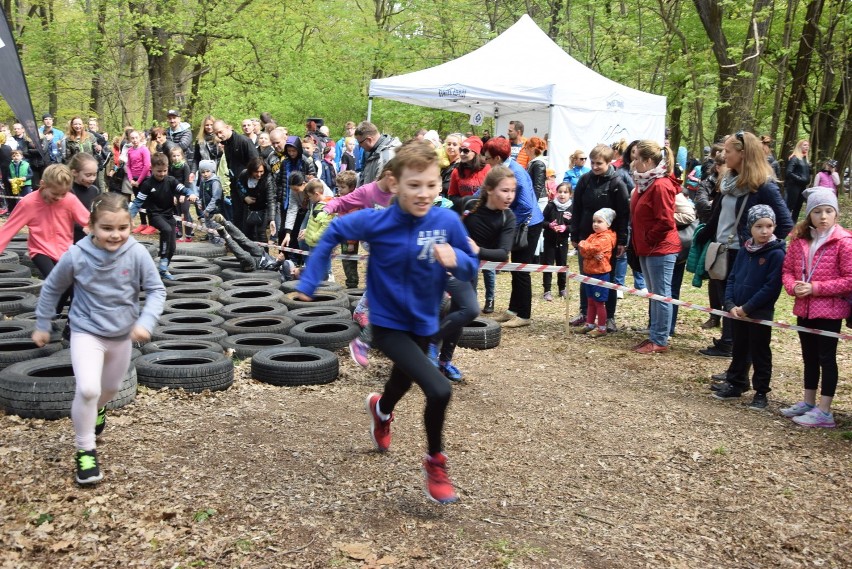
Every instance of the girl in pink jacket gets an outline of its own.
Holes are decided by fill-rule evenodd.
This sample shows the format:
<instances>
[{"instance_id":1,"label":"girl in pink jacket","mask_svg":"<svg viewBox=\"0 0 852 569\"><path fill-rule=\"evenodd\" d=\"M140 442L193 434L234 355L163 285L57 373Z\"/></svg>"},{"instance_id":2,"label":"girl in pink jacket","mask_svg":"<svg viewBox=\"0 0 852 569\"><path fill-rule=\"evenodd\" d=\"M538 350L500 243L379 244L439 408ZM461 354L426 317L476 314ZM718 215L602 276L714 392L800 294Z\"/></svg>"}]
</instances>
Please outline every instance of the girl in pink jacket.
<instances>
[{"instance_id":1,"label":"girl in pink jacket","mask_svg":"<svg viewBox=\"0 0 852 569\"><path fill-rule=\"evenodd\" d=\"M843 319L849 317L852 294L852 234L836 223L839 212L837 196L828 188L813 188L806 191L807 207L805 219L796 226L782 270L782 281L787 293L796 297L793 311L800 326L839 333ZM800 331L799 335L804 365L804 400L780 411L801 426L831 428L836 425L830 409L838 381L837 339ZM822 375L820 404L816 404L816 392Z\"/></svg>"}]
</instances>

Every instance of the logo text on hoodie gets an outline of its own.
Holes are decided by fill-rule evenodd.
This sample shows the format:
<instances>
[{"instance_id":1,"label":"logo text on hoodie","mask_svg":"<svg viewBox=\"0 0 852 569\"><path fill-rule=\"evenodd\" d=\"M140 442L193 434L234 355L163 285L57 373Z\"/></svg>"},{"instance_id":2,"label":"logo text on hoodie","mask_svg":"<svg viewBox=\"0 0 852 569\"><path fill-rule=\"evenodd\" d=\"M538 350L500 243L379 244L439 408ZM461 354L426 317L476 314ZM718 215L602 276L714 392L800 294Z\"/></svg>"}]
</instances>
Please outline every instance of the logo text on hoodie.
<instances>
[{"instance_id":1,"label":"logo text on hoodie","mask_svg":"<svg viewBox=\"0 0 852 569\"><path fill-rule=\"evenodd\" d=\"M420 260L428 259L429 263L435 262L433 248L435 244L443 244L447 242L446 233L446 229L441 229L437 230L420 230L416 244L422 248L417 258Z\"/></svg>"}]
</instances>

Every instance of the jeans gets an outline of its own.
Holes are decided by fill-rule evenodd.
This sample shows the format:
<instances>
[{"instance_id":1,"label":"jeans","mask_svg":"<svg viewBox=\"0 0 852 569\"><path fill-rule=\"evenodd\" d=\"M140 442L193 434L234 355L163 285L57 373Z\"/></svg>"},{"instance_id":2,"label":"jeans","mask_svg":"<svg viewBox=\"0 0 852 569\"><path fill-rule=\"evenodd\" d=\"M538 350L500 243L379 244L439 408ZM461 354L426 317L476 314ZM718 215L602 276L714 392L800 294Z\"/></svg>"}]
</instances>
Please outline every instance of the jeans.
<instances>
[{"instance_id":1,"label":"jeans","mask_svg":"<svg viewBox=\"0 0 852 569\"><path fill-rule=\"evenodd\" d=\"M443 451L442 434L446 411L451 397L451 388L449 380L431 363L425 353L429 339L406 331L392 329L371 325L373 336L373 346L383 352L393 363L389 379L386 383L379 405L380 412L389 415L414 382L421 387L426 399L424 420L427 439L428 453L433 454Z\"/></svg>"},{"instance_id":2,"label":"jeans","mask_svg":"<svg viewBox=\"0 0 852 569\"><path fill-rule=\"evenodd\" d=\"M671 297L671 289L672 277L677 257L676 253L659 256L639 256L640 264L649 292L666 297ZM651 300L650 312L649 339L658 346L667 346L668 338L672 315L672 304Z\"/></svg>"},{"instance_id":3,"label":"jeans","mask_svg":"<svg viewBox=\"0 0 852 569\"><path fill-rule=\"evenodd\" d=\"M445 288L451 298L450 311L440 322L439 331L433 339L434 343L443 340L441 347L439 361L444 362L451 362L455 349L464 327L472 321L479 315L480 309L477 299L475 290L470 282L450 277Z\"/></svg>"},{"instance_id":4,"label":"jeans","mask_svg":"<svg viewBox=\"0 0 852 569\"><path fill-rule=\"evenodd\" d=\"M485 296L486 300L494 300L496 291L496 272L492 269L484 269L480 272L482 272L483 279L485 292Z\"/></svg>"}]
</instances>

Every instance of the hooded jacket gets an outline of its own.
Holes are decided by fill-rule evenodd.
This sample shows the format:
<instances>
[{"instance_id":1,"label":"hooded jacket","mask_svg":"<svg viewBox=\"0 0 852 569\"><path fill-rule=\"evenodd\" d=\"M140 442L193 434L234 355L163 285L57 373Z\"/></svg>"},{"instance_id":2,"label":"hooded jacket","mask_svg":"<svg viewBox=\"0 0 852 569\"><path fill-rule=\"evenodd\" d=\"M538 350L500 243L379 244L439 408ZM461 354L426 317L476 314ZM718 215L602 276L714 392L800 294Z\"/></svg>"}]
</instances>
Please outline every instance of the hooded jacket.
<instances>
[{"instance_id":1,"label":"hooded jacket","mask_svg":"<svg viewBox=\"0 0 852 569\"><path fill-rule=\"evenodd\" d=\"M190 124L186 122L180 122L176 130L168 129L166 134L168 138L174 145L178 146L183 150L186 162L189 164L193 163L194 150L193 141L193 136Z\"/></svg>"},{"instance_id":2,"label":"hooded jacket","mask_svg":"<svg viewBox=\"0 0 852 569\"><path fill-rule=\"evenodd\" d=\"M402 144L399 139L386 134L382 134L377 141L375 147L370 152L365 152L364 157L363 167L360 180L362 184L367 184L378 179L384 166L395 154L396 149Z\"/></svg>"},{"instance_id":3,"label":"hooded jacket","mask_svg":"<svg viewBox=\"0 0 852 569\"><path fill-rule=\"evenodd\" d=\"M786 241L776 239L752 254L744 247L739 250L729 275L725 291L724 309L728 311L740 305L748 317L759 319L771 320L774 316L774 307L781 290L781 275L785 257Z\"/></svg>"},{"instance_id":4,"label":"hooded jacket","mask_svg":"<svg viewBox=\"0 0 852 569\"><path fill-rule=\"evenodd\" d=\"M572 206L572 215L570 232L572 242L577 243L581 240L587 238L592 232L592 219L595 212L602 208L611 208L617 213L611 229L616 233L618 245L627 245L630 204L629 195L623 181L617 174L614 167L609 166L607 172L599 176L590 171L581 176L575 187Z\"/></svg>"},{"instance_id":5,"label":"hooded jacket","mask_svg":"<svg viewBox=\"0 0 852 569\"><path fill-rule=\"evenodd\" d=\"M440 305L448 278L448 270L435 260L432 246L441 243L450 244L455 250L458 265L449 271L459 280L470 281L478 268L478 261L469 246L467 233L457 214L449 209L433 207L422 217L413 216L405 212L395 203L386 209L379 210L367 209L334 219L309 257L307 267L301 276L297 290L309 296L313 294L319 282L325 278L327 260L333 248L345 240L357 240L369 242L371 251L367 277L367 289L372 300L370 304L370 322L379 326L410 332L422 336L430 336L438 331Z\"/></svg>"},{"instance_id":6,"label":"hooded jacket","mask_svg":"<svg viewBox=\"0 0 852 569\"><path fill-rule=\"evenodd\" d=\"M675 202L677 194L681 191L677 180L672 176L666 176L655 180L644 192L640 193L635 189L630 202L630 216L633 228L632 237L633 249L637 256L660 256L679 253L681 249L681 242L677 232L677 226L675 220Z\"/></svg>"},{"instance_id":7,"label":"hooded jacket","mask_svg":"<svg viewBox=\"0 0 852 569\"><path fill-rule=\"evenodd\" d=\"M199 199L196 205L199 209L200 215L209 217L216 213L223 212L223 190L219 177L214 174L206 180L199 176Z\"/></svg>"},{"instance_id":8,"label":"hooded jacket","mask_svg":"<svg viewBox=\"0 0 852 569\"><path fill-rule=\"evenodd\" d=\"M165 289L154 262L146 249L131 236L116 252L109 252L96 246L91 235L71 247L61 258L44 283L36 309L36 329L49 332L59 297L73 284L74 300L69 311L69 321L72 332L82 332L110 339L121 339L127 337L136 324L151 332L154 328L163 308L166 296ZM142 288L147 292L144 306L140 314L138 298Z\"/></svg>"},{"instance_id":9,"label":"hooded jacket","mask_svg":"<svg viewBox=\"0 0 852 569\"><path fill-rule=\"evenodd\" d=\"M783 285L789 295L794 295L795 281L806 281L812 284L813 290L810 296L795 299L793 313L797 316L810 319L822 318L831 319L842 319L850 316L850 303L849 299L852 294L852 233L836 224L833 232L814 254L813 266L809 272L806 267L810 244L809 240L798 238L792 240L783 266L782 279Z\"/></svg>"}]
</instances>

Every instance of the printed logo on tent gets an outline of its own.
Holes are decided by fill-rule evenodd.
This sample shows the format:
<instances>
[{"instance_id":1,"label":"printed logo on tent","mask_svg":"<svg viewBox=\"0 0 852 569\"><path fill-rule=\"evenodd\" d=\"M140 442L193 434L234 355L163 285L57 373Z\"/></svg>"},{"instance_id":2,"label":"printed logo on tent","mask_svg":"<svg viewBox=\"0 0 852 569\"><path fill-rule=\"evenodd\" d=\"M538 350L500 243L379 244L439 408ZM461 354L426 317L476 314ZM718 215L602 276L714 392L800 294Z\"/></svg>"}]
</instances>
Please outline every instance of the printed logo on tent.
<instances>
[{"instance_id":1,"label":"printed logo on tent","mask_svg":"<svg viewBox=\"0 0 852 569\"><path fill-rule=\"evenodd\" d=\"M439 98L449 98L458 99L466 97L466 90L459 83L454 85L449 85L444 87L438 88L438 94Z\"/></svg>"},{"instance_id":2,"label":"printed logo on tent","mask_svg":"<svg viewBox=\"0 0 852 569\"><path fill-rule=\"evenodd\" d=\"M606 99L606 104L607 110L624 110L625 104L624 100L618 93L614 93Z\"/></svg>"}]
</instances>

